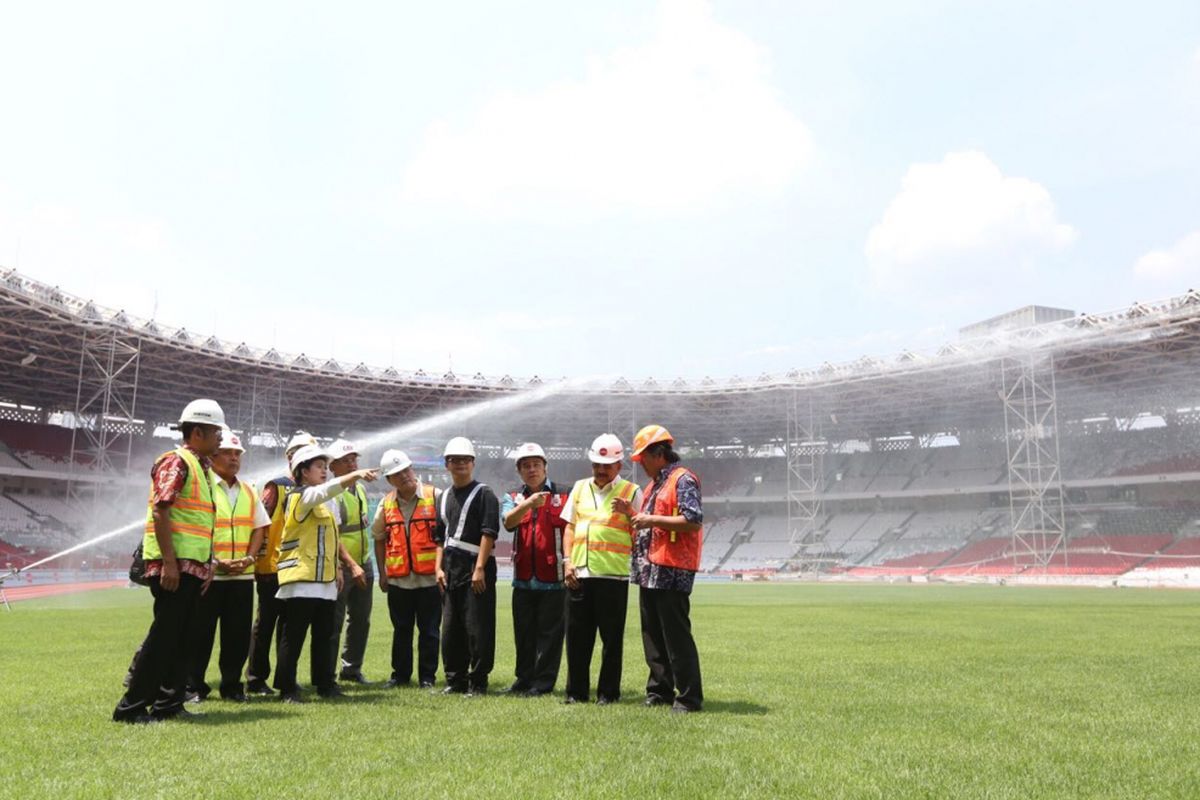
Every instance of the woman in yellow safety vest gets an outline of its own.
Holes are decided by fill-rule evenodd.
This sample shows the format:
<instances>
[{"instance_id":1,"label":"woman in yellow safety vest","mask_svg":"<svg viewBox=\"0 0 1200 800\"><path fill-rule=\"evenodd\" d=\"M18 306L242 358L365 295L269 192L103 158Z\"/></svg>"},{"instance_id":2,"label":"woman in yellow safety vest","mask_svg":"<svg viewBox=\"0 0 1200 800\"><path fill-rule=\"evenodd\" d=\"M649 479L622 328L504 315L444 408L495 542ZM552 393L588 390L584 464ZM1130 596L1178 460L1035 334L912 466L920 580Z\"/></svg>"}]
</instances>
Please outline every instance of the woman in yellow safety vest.
<instances>
[{"instance_id":1,"label":"woman in yellow safety vest","mask_svg":"<svg viewBox=\"0 0 1200 800\"><path fill-rule=\"evenodd\" d=\"M318 445L308 445L295 452L289 463L297 488L285 498L283 533L278 548L278 599L284 602L284 624L274 685L284 702L302 703L296 677L299 656L310 625L313 633L313 645L310 649L312 682L321 697L339 697L343 694L335 682L333 652L329 645L334 630L336 598L342 583L342 573L337 564L348 557L339 538L334 498L361 480L375 481L377 470L361 469L328 481L328 454Z\"/></svg>"}]
</instances>

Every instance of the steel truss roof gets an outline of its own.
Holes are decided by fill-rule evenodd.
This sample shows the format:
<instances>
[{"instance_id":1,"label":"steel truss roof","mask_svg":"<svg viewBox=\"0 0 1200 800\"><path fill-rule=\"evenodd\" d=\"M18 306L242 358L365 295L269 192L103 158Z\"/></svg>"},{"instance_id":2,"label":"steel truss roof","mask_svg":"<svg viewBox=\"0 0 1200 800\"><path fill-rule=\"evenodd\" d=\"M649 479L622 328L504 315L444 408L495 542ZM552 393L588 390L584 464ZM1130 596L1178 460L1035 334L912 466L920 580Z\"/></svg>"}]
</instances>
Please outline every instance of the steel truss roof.
<instances>
[{"instance_id":1,"label":"steel truss roof","mask_svg":"<svg viewBox=\"0 0 1200 800\"><path fill-rule=\"evenodd\" d=\"M832 441L971 431L998 437L1004 431L1000 370L1006 358L1053 358L1061 423L1096 417L1122 418L1200 406L1200 294L1192 292L1167 300L949 344L932 353L903 352L891 359L869 359L748 379L672 381L618 379L604 385L563 384L557 393L498 418L478 417L459 426L464 432L492 441L538 440L547 445L580 446L604 428L624 435L649 420L668 425L684 443L712 446L740 443L749 448L784 438L788 405L794 395L815 411L823 437ZM540 378L440 375L319 360L202 336L94 304L12 271L0 273L0 392L7 401L54 411L74 410L84 336L116 336L140 348L136 414L151 424L171 421L189 398L207 396L220 400L235 421L251 419L250 406L274 405L280 432L306 427L322 434L383 429L434 413L551 384Z\"/></svg>"}]
</instances>

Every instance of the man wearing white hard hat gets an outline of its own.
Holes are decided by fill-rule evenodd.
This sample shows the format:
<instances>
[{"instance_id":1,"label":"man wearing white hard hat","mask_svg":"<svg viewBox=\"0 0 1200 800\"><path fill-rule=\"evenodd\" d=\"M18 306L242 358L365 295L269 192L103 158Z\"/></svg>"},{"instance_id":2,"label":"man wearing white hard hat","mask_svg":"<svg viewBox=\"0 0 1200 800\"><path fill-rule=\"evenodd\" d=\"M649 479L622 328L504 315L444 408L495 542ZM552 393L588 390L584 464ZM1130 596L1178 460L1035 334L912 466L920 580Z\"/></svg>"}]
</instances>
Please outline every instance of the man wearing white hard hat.
<instances>
[{"instance_id":1,"label":"man wearing white hard hat","mask_svg":"<svg viewBox=\"0 0 1200 800\"><path fill-rule=\"evenodd\" d=\"M575 482L561 517L566 523L563 548L568 557L564 565L564 579L568 589L566 634L567 668L566 703L586 702L589 697L591 663L597 632L602 640L602 656L597 688L597 704L605 705L619 701L632 537L631 508L640 507L641 491L635 484L620 477L624 453L623 445L615 434L607 433L596 437L588 451L594 477Z\"/></svg>"},{"instance_id":2,"label":"man wearing white hard hat","mask_svg":"<svg viewBox=\"0 0 1200 800\"><path fill-rule=\"evenodd\" d=\"M362 684L368 683L361 670L368 639L372 601L373 574L366 525L368 514L368 499L363 485L359 482L336 497L339 533L347 558L342 567L346 574L335 605L335 631L331 643L335 665L343 626L347 619L345 648L341 655L339 680ZM354 444L344 439L338 439L327 448L330 460L329 468L334 476L340 477L358 469L358 450Z\"/></svg>"},{"instance_id":3,"label":"man wearing white hard hat","mask_svg":"<svg viewBox=\"0 0 1200 800\"><path fill-rule=\"evenodd\" d=\"M128 688L112 714L113 721L138 723L190 714L184 708L187 665L185 651L190 624L202 591L211 580L212 540L216 517L210 473L210 458L218 449L225 420L221 407L214 400L200 399L187 404L176 426L184 438L181 446L158 457L151 470L151 487L142 544L146 575L154 600L154 620L133 666Z\"/></svg>"},{"instance_id":4,"label":"man wearing white hard hat","mask_svg":"<svg viewBox=\"0 0 1200 800\"><path fill-rule=\"evenodd\" d=\"M440 549L435 539L437 504L441 491L420 481L407 454L399 450L387 450L382 456L380 470L392 489L378 506L371 528L375 543L375 560L380 565L379 586L387 597L389 615L393 628L391 655L392 673L385 686L392 688L411 685L413 671L413 627L417 628L417 677L420 688L431 688L435 683L438 664L442 603L436 575Z\"/></svg>"},{"instance_id":5,"label":"man wearing white hard hat","mask_svg":"<svg viewBox=\"0 0 1200 800\"><path fill-rule=\"evenodd\" d=\"M452 481L452 487L444 491L440 498L435 540L442 545L436 569L439 584L444 590L442 625L443 665L447 684L444 693L486 694L490 672L494 664L495 637L496 563L492 553L499 526L499 501L491 489L473 478L475 451L472 442L463 436L450 439L444 451L444 460Z\"/></svg>"},{"instance_id":6,"label":"man wearing white hard hat","mask_svg":"<svg viewBox=\"0 0 1200 800\"><path fill-rule=\"evenodd\" d=\"M267 683L271 673L270 649L274 637L277 654L283 631L283 603L277 599L278 581L277 569L278 549L284 525L283 506L287 496L296 486L290 475L290 461L292 456L303 447L318 444L313 434L301 430L294 433L287 443L284 454L286 467L285 474L268 481L262 488L261 501L271 519L267 535L255 563L255 575L258 610L252 633L250 653L247 668L247 692L259 695L272 695L273 691Z\"/></svg>"},{"instance_id":7,"label":"man wearing white hard hat","mask_svg":"<svg viewBox=\"0 0 1200 800\"><path fill-rule=\"evenodd\" d=\"M260 549L271 520L252 485L238 479L242 455L245 451L239 436L227 428L223 431L220 447L212 459L212 481L216 515L213 543L215 572L212 585L202 596L192 624L193 631L189 638L189 666L188 691L202 701L211 691L206 676L218 624L221 634L219 665L221 677L219 691L222 698L236 702L246 701L241 674L249 652L253 614L255 556Z\"/></svg>"},{"instance_id":8,"label":"man wearing white hard hat","mask_svg":"<svg viewBox=\"0 0 1200 800\"><path fill-rule=\"evenodd\" d=\"M561 664L565 616L562 538L565 525L562 516L569 489L548 480L546 454L537 443L525 443L516 448L512 455L523 484L504 495L501 512L504 529L514 533L512 611L516 655L515 680L506 692L524 696L539 696L553 692Z\"/></svg>"}]
</instances>

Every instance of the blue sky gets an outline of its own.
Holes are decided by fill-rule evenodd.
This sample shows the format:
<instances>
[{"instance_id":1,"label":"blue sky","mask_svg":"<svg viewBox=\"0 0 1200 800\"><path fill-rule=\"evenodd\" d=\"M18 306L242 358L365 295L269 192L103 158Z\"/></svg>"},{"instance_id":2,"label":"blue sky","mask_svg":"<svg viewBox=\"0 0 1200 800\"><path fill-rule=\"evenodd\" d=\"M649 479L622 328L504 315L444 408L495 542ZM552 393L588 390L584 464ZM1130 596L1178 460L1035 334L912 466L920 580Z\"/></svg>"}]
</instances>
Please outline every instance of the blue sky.
<instances>
[{"instance_id":1,"label":"blue sky","mask_svg":"<svg viewBox=\"0 0 1200 800\"><path fill-rule=\"evenodd\" d=\"M326 5L8 4L0 14L0 264L127 311L254 345L407 369L524 375L749 376L940 344L964 324L1031 302L1099 312L1200 287L1200 5L1193 2L1112 3L671 2Z\"/></svg>"}]
</instances>

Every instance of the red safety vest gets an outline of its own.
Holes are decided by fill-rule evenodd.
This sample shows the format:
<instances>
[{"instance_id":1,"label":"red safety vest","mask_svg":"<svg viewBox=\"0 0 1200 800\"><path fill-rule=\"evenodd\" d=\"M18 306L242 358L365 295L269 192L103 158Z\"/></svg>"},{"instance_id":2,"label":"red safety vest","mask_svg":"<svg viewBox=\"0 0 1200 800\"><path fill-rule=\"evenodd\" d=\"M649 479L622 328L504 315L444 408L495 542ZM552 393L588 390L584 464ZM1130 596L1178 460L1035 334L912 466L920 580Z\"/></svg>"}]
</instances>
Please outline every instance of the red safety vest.
<instances>
[{"instance_id":1,"label":"red safety vest","mask_svg":"<svg viewBox=\"0 0 1200 800\"><path fill-rule=\"evenodd\" d=\"M699 570L703 538L703 529L688 533L667 531L659 528L652 528L649 555L649 563L695 572ZM688 473L699 486L699 478L684 466L675 470L674 465L667 465L670 473L657 493L652 496L653 481L645 486L642 513L649 513L658 516L675 516L679 514L676 486L680 477ZM653 508L648 507L653 496Z\"/></svg>"},{"instance_id":2,"label":"red safety vest","mask_svg":"<svg viewBox=\"0 0 1200 800\"><path fill-rule=\"evenodd\" d=\"M540 508L527 511L515 532L513 562L515 579L525 581L535 578L541 582L552 583L563 581L563 571L561 553L563 530L566 524L561 516L569 493L555 491L558 487L548 484L551 494ZM524 494L518 491L508 494L513 502L519 504L525 500Z\"/></svg>"},{"instance_id":3,"label":"red safety vest","mask_svg":"<svg viewBox=\"0 0 1200 800\"><path fill-rule=\"evenodd\" d=\"M435 573L437 545L433 538L436 521L435 489L431 486L421 485L419 498L410 519L406 521L400 508L396 490L391 491L383 500L384 523L388 534L386 543L385 564L386 575L390 578L400 578L410 574L431 575Z\"/></svg>"}]
</instances>

